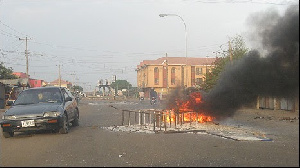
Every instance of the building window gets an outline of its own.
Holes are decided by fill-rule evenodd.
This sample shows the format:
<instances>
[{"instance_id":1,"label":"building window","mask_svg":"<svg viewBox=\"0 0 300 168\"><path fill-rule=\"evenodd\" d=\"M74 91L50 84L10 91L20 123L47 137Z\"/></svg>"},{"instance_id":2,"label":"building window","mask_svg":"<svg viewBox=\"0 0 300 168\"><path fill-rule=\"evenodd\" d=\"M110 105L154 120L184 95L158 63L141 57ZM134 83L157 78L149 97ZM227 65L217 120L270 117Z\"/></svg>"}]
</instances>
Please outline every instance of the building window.
<instances>
[{"instance_id":1,"label":"building window","mask_svg":"<svg viewBox=\"0 0 300 168\"><path fill-rule=\"evenodd\" d=\"M196 68L196 75L201 75L202 73L202 68Z\"/></svg>"},{"instance_id":2,"label":"building window","mask_svg":"<svg viewBox=\"0 0 300 168\"><path fill-rule=\"evenodd\" d=\"M155 67L154 70L154 84L157 85L159 84L159 71L158 67Z\"/></svg>"},{"instance_id":3,"label":"building window","mask_svg":"<svg viewBox=\"0 0 300 168\"><path fill-rule=\"evenodd\" d=\"M175 85L175 78L171 78L171 85Z\"/></svg>"},{"instance_id":4,"label":"building window","mask_svg":"<svg viewBox=\"0 0 300 168\"><path fill-rule=\"evenodd\" d=\"M154 81L156 86L157 84L158 86L159 82L158 78L153 79L156 81Z\"/></svg>"},{"instance_id":5,"label":"building window","mask_svg":"<svg viewBox=\"0 0 300 168\"><path fill-rule=\"evenodd\" d=\"M171 85L175 85L175 67L172 67L171 72Z\"/></svg>"},{"instance_id":6,"label":"building window","mask_svg":"<svg viewBox=\"0 0 300 168\"><path fill-rule=\"evenodd\" d=\"M175 72L176 68L174 67L172 67L171 71L172 75L174 73L175 75Z\"/></svg>"}]
</instances>

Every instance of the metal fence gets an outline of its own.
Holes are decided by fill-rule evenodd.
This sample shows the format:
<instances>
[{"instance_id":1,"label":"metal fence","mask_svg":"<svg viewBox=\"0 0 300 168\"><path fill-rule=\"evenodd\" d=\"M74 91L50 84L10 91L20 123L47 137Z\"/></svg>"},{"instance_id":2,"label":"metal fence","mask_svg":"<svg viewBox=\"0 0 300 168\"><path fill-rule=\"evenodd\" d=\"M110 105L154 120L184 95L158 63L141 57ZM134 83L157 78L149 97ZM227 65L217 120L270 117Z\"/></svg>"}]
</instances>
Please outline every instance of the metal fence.
<instances>
[{"instance_id":1,"label":"metal fence","mask_svg":"<svg viewBox=\"0 0 300 168\"><path fill-rule=\"evenodd\" d=\"M185 123L189 123L190 125L194 123L198 124L198 113L192 112L176 112L168 110L151 109L148 109L144 110L140 110L136 111L132 110L122 110L122 120L121 125L124 126L128 125L126 126L138 125L142 127L152 127L153 132L154 131L167 131L169 127L170 128L177 128ZM192 119L192 113L194 113L196 118ZM189 121L185 121L186 118Z\"/></svg>"}]
</instances>

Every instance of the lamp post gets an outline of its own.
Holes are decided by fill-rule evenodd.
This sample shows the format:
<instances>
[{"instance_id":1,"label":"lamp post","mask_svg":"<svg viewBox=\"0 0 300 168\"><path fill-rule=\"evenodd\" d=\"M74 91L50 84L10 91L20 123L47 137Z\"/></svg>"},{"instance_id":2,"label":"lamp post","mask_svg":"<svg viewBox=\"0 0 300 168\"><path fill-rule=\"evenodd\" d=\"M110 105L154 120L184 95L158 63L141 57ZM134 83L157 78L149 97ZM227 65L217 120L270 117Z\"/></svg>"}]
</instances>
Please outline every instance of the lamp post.
<instances>
[{"instance_id":1,"label":"lamp post","mask_svg":"<svg viewBox=\"0 0 300 168\"><path fill-rule=\"evenodd\" d=\"M185 29L185 49L186 63L186 71L185 69L186 73L186 86L188 86L187 80L188 76L187 71L187 31L186 24L182 17L176 14L159 14L160 17L171 16L175 16L179 17L182 21L184 25Z\"/></svg>"}]
</instances>

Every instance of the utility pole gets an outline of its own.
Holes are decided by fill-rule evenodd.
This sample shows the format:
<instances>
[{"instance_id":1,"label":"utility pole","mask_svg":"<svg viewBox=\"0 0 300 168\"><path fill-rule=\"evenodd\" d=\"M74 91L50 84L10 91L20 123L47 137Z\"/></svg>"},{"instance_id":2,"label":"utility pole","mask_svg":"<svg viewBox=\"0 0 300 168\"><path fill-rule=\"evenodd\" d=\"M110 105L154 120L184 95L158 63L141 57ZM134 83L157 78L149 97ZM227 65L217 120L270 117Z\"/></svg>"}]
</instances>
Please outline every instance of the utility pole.
<instances>
[{"instance_id":1,"label":"utility pole","mask_svg":"<svg viewBox=\"0 0 300 168\"><path fill-rule=\"evenodd\" d=\"M61 76L60 67L60 63L59 65L59 87L61 87Z\"/></svg>"},{"instance_id":2,"label":"utility pole","mask_svg":"<svg viewBox=\"0 0 300 168\"><path fill-rule=\"evenodd\" d=\"M26 62L26 74L29 79L29 77L28 68L29 70L28 66L29 68L28 63L28 49L27 48L28 46L27 41L29 40L27 37L24 39L19 38L19 40L25 40L26 44L25 52Z\"/></svg>"},{"instance_id":3,"label":"utility pole","mask_svg":"<svg viewBox=\"0 0 300 168\"><path fill-rule=\"evenodd\" d=\"M73 76L73 84L72 82L73 88L74 93L75 91L75 74L76 76L75 72L74 70L74 73L69 74Z\"/></svg>"}]
</instances>

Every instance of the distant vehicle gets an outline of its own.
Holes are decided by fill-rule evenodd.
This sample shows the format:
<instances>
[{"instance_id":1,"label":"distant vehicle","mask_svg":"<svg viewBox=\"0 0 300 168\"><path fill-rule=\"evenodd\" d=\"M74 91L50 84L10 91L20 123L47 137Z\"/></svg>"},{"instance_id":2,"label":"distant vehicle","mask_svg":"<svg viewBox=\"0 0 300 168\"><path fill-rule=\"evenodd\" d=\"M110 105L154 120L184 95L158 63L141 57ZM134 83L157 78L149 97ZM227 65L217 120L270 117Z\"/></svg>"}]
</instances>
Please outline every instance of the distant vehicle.
<instances>
[{"instance_id":1,"label":"distant vehicle","mask_svg":"<svg viewBox=\"0 0 300 168\"><path fill-rule=\"evenodd\" d=\"M51 130L64 134L68 133L69 127L69 123L72 123L72 126L79 126L79 111L77 102L75 98L68 89L59 87L41 87L39 88L33 88L25 90L20 93L18 97L9 109L5 111L2 117L0 124L2 128L3 136L6 138L13 137L15 132L20 132L40 130Z\"/></svg>"},{"instance_id":2,"label":"distant vehicle","mask_svg":"<svg viewBox=\"0 0 300 168\"><path fill-rule=\"evenodd\" d=\"M78 104L82 96L79 91L75 91L77 92L71 92L72 94L75 98L77 102L77 104Z\"/></svg>"},{"instance_id":3,"label":"distant vehicle","mask_svg":"<svg viewBox=\"0 0 300 168\"><path fill-rule=\"evenodd\" d=\"M157 92L153 89L151 89L150 92L150 104L153 105L157 103Z\"/></svg>"},{"instance_id":4,"label":"distant vehicle","mask_svg":"<svg viewBox=\"0 0 300 168\"><path fill-rule=\"evenodd\" d=\"M157 97L151 97L150 103L151 105L155 105L157 103L156 98Z\"/></svg>"},{"instance_id":5,"label":"distant vehicle","mask_svg":"<svg viewBox=\"0 0 300 168\"><path fill-rule=\"evenodd\" d=\"M140 100L144 100L144 92L139 92L139 98Z\"/></svg>"},{"instance_id":6,"label":"distant vehicle","mask_svg":"<svg viewBox=\"0 0 300 168\"><path fill-rule=\"evenodd\" d=\"M139 99L140 101L144 100L144 92L139 92Z\"/></svg>"}]
</instances>

